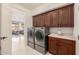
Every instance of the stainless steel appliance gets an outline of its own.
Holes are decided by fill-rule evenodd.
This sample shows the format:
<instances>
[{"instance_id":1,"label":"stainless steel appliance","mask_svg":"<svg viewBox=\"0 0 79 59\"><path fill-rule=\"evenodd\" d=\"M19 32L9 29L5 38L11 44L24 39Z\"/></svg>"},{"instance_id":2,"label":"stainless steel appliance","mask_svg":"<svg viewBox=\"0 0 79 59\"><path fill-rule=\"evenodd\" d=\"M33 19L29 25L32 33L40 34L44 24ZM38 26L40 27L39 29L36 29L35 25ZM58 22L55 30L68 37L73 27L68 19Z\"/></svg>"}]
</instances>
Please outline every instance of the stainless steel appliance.
<instances>
[{"instance_id":1,"label":"stainless steel appliance","mask_svg":"<svg viewBox=\"0 0 79 59\"><path fill-rule=\"evenodd\" d=\"M35 30L35 49L40 52L44 54L46 54L47 50L47 38L48 40L47 36L49 33L49 29L44 27L36 27Z\"/></svg>"},{"instance_id":2,"label":"stainless steel appliance","mask_svg":"<svg viewBox=\"0 0 79 59\"><path fill-rule=\"evenodd\" d=\"M27 45L33 48L35 47L34 44L35 46L35 42L34 37L35 39L34 34L34 27L31 27L27 29Z\"/></svg>"}]
</instances>

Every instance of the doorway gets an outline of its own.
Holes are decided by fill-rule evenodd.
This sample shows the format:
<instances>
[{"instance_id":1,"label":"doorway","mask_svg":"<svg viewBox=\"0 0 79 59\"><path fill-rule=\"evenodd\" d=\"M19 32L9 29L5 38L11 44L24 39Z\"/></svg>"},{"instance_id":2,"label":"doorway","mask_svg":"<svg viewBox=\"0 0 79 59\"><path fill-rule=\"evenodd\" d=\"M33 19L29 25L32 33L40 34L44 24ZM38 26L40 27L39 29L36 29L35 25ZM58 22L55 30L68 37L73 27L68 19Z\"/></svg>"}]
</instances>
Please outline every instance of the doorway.
<instances>
[{"instance_id":1,"label":"doorway","mask_svg":"<svg viewBox=\"0 0 79 59\"><path fill-rule=\"evenodd\" d=\"M11 13L12 17L12 52L13 56L15 54L22 54L25 49L25 43L24 30L24 26L25 22L24 24L25 18L25 12L24 12L21 10L17 8L12 8L12 15Z\"/></svg>"},{"instance_id":2,"label":"doorway","mask_svg":"<svg viewBox=\"0 0 79 59\"><path fill-rule=\"evenodd\" d=\"M24 23L18 22L12 22L12 54L17 54L22 53L21 50L22 49L24 48L25 47L24 42ZM23 51L24 50L22 50L22 51Z\"/></svg>"}]
</instances>

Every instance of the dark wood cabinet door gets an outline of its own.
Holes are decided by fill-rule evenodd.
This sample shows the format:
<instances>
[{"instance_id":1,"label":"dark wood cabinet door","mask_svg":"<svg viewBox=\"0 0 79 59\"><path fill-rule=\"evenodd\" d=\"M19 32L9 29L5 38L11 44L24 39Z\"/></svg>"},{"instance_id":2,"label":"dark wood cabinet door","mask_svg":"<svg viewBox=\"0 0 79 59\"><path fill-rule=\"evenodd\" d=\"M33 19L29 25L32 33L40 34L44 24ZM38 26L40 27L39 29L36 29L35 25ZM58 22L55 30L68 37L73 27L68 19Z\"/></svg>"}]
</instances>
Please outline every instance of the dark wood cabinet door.
<instances>
[{"instance_id":1,"label":"dark wood cabinet door","mask_svg":"<svg viewBox=\"0 0 79 59\"><path fill-rule=\"evenodd\" d=\"M33 26L36 26L36 17L34 15L33 20Z\"/></svg>"},{"instance_id":2,"label":"dark wood cabinet door","mask_svg":"<svg viewBox=\"0 0 79 59\"><path fill-rule=\"evenodd\" d=\"M58 38L59 41L58 46L57 54L60 55L75 55L75 51L76 53L75 48L75 41L71 40L64 39Z\"/></svg>"},{"instance_id":3,"label":"dark wood cabinet door","mask_svg":"<svg viewBox=\"0 0 79 59\"><path fill-rule=\"evenodd\" d=\"M57 51L57 54L60 55L67 55L67 48L64 43L59 43L58 46L59 47Z\"/></svg>"},{"instance_id":4,"label":"dark wood cabinet door","mask_svg":"<svg viewBox=\"0 0 79 59\"><path fill-rule=\"evenodd\" d=\"M44 27L45 25L45 20L44 22L45 18L45 15L43 14L35 16L33 18L33 26L38 27Z\"/></svg>"},{"instance_id":5,"label":"dark wood cabinet door","mask_svg":"<svg viewBox=\"0 0 79 59\"><path fill-rule=\"evenodd\" d=\"M49 27L50 25L50 13L45 13L44 15L45 27Z\"/></svg>"},{"instance_id":6,"label":"dark wood cabinet door","mask_svg":"<svg viewBox=\"0 0 79 59\"><path fill-rule=\"evenodd\" d=\"M50 26L55 27L59 27L59 17L58 10L56 10L51 12L50 13Z\"/></svg>"},{"instance_id":7,"label":"dark wood cabinet door","mask_svg":"<svg viewBox=\"0 0 79 59\"><path fill-rule=\"evenodd\" d=\"M41 27L43 27L45 26L45 14L41 14L41 21L40 19L41 23L40 21Z\"/></svg>"},{"instance_id":8,"label":"dark wood cabinet door","mask_svg":"<svg viewBox=\"0 0 79 59\"><path fill-rule=\"evenodd\" d=\"M70 12L69 11L70 7L64 7L66 8L62 8L62 15L61 26L66 26L64 27L68 26L67 27L71 25L70 22Z\"/></svg>"},{"instance_id":9,"label":"dark wood cabinet door","mask_svg":"<svg viewBox=\"0 0 79 59\"><path fill-rule=\"evenodd\" d=\"M49 37L48 42L48 49L49 53L51 53L57 55L75 55L76 49L75 45L75 41L71 40L63 39L59 38Z\"/></svg>"},{"instance_id":10,"label":"dark wood cabinet door","mask_svg":"<svg viewBox=\"0 0 79 59\"><path fill-rule=\"evenodd\" d=\"M42 26L42 15L38 15L38 21L37 19L38 27L40 27Z\"/></svg>"},{"instance_id":11,"label":"dark wood cabinet door","mask_svg":"<svg viewBox=\"0 0 79 59\"><path fill-rule=\"evenodd\" d=\"M69 12L68 8L61 8L63 9L59 9L59 27L66 27L70 24L67 23L69 19Z\"/></svg>"},{"instance_id":12,"label":"dark wood cabinet door","mask_svg":"<svg viewBox=\"0 0 79 59\"><path fill-rule=\"evenodd\" d=\"M74 4L70 5L70 11L69 9L70 13L70 27L74 27Z\"/></svg>"},{"instance_id":13,"label":"dark wood cabinet door","mask_svg":"<svg viewBox=\"0 0 79 59\"><path fill-rule=\"evenodd\" d=\"M69 22L68 21L70 20L69 11L69 7L64 7L66 8L62 8L62 14L61 25L60 23L61 27L64 27L69 26Z\"/></svg>"},{"instance_id":14,"label":"dark wood cabinet door","mask_svg":"<svg viewBox=\"0 0 79 59\"><path fill-rule=\"evenodd\" d=\"M41 26L41 15L36 15L38 16L34 16L33 19L33 26L37 27Z\"/></svg>"},{"instance_id":15,"label":"dark wood cabinet door","mask_svg":"<svg viewBox=\"0 0 79 59\"><path fill-rule=\"evenodd\" d=\"M35 17L33 17L33 25L34 27L36 23L35 22Z\"/></svg>"},{"instance_id":16,"label":"dark wood cabinet door","mask_svg":"<svg viewBox=\"0 0 79 59\"><path fill-rule=\"evenodd\" d=\"M48 47L48 51L53 54L57 54L57 40L51 37L49 37Z\"/></svg>"},{"instance_id":17,"label":"dark wood cabinet door","mask_svg":"<svg viewBox=\"0 0 79 59\"><path fill-rule=\"evenodd\" d=\"M61 42L60 41L58 48L59 46L58 50L57 54L58 52L58 55L75 55L75 50L73 49L76 49L72 47L74 47L73 44L69 44Z\"/></svg>"},{"instance_id":18,"label":"dark wood cabinet door","mask_svg":"<svg viewBox=\"0 0 79 59\"><path fill-rule=\"evenodd\" d=\"M41 15L38 15L36 21L37 27L41 26L40 25L40 21L41 23L40 18L41 20L40 16Z\"/></svg>"},{"instance_id":19,"label":"dark wood cabinet door","mask_svg":"<svg viewBox=\"0 0 79 59\"><path fill-rule=\"evenodd\" d=\"M60 27L73 27L74 23L74 13L73 15L74 11L73 10L73 6L71 5L60 9L59 10L59 23Z\"/></svg>"}]
</instances>

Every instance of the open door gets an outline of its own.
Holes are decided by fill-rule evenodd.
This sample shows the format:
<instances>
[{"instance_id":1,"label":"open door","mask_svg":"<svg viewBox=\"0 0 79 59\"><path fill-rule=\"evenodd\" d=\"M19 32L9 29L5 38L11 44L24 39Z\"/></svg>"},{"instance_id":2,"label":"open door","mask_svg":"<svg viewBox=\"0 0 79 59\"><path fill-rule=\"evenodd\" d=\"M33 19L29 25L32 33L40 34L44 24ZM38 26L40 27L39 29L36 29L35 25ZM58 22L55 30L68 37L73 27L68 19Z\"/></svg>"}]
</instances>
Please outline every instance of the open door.
<instances>
[{"instance_id":1,"label":"open door","mask_svg":"<svg viewBox=\"0 0 79 59\"><path fill-rule=\"evenodd\" d=\"M1 39L0 41L0 56L1 54Z\"/></svg>"},{"instance_id":2,"label":"open door","mask_svg":"<svg viewBox=\"0 0 79 59\"><path fill-rule=\"evenodd\" d=\"M12 33L11 28L11 11L10 13L11 7L10 8L11 5L7 3L1 3L0 6L1 4L0 11L1 9L0 14L1 12L0 18L1 16L0 23L0 37L3 37L1 38L5 37L7 37L3 40L4 39L0 40L0 51L1 55L10 55L12 51L11 52L12 48L12 44L11 41L12 43L11 38Z\"/></svg>"}]
</instances>

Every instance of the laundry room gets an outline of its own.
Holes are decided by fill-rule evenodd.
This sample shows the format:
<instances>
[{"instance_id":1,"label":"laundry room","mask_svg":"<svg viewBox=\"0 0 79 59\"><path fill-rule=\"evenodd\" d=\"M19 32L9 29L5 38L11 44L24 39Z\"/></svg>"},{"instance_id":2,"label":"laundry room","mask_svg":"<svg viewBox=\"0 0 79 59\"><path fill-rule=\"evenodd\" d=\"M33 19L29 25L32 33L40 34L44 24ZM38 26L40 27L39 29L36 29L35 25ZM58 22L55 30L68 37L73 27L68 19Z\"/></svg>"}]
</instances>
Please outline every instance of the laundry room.
<instances>
[{"instance_id":1,"label":"laundry room","mask_svg":"<svg viewBox=\"0 0 79 59\"><path fill-rule=\"evenodd\" d=\"M79 59L79 27L79 1L75 0L8 0L0 0L0 59Z\"/></svg>"},{"instance_id":2,"label":"laundry room","mask_svg":"<svg viewBox=\"0 0 79 59\"><path fill-rule=\"evenodd\" d=\"M13 3L9 4L9 3L4 4L6 3L1 3L1 7L0 8L2 8L1 11L1 30L0 53L2 55L79 55L79 26L77 25L79 25L78 21L79 23L79 4L77 3ZM4 41L3 38L3 37L5 37Z\"/></svg>"},{"instance_id":3,"label":"laundry room","mask_svg":"<svg viewBox=\"0 0 79 59\"><path fill-rule=\"evenodd\" d=\"M32 16L33 14L32 18L33 16L32 22L33 20L33 26L32 26L34 31L33 32L32 31L33 35L32 41L35 43L28 44L29 47L32 46L34 47L32 48L39 52L43 54L56 55L75 55L76 53L76 49L77 51L76 46L76 40L74 32L74 21L75 15L74 17L75 12L75 8L76 4L70 3L72 4L63 4L65 3L61 4L63 3L56 4L58 3L53 4L49 3L51 4L45 4L39 7L34 10ZM68 42L72 42L72 45L65 44L68 46L64 47L66 46L63 44ZM65 42L66 41L62 39L67 39L67 42ZM26 39L29 40L31 39ZM62 42L63 40L64 42Z\"/></svg>"}]
</instances>

